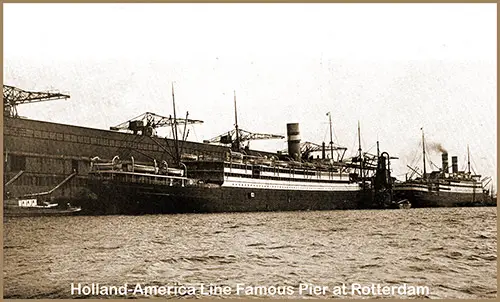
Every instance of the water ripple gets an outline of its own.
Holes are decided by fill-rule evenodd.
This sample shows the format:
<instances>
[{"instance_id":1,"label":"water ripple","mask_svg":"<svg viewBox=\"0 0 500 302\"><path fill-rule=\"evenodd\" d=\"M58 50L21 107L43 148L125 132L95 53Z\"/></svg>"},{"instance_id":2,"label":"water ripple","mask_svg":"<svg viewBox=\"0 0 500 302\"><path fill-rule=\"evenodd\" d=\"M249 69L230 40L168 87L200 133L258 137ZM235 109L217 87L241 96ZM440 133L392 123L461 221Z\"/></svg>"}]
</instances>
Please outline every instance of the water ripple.
<instances>
[{"instance_id":1,"label":"water ripple","mask_svg":"<svg viewBox=\"0 0 500 302\"><path fill-rule=\"evenodd\" d=\"M431 293L417 298L495 298L497 294L497 241L496 208L453 208L449 209L413 209L402 211L350 211L249 213L125 216L16 218L4 220L4 298L86 298L86 296L70 296L70 283L75 282L119 285L137 282L149 285L184 285L198 283L233 286L237 283L252 285L288 285L296 287L303 282L329 286L344 283L351 283L396 285L404 283L429 286ZM186 298L192 296L172 295L161 298ZM324 298L337 297L328 293Z\"/></svg>"}]
</instances>

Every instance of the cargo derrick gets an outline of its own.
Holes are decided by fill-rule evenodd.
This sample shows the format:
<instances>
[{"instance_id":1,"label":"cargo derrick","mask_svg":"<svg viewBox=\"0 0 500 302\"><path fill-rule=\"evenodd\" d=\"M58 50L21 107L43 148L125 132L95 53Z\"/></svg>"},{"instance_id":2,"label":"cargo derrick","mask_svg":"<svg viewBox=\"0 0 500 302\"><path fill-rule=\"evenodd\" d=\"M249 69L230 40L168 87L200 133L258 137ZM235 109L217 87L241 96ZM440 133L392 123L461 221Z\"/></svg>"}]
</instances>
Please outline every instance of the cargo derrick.
<instances>
[{"instance_id":1,"label":"cargo derrick","mask_svg":"<svg viewBox=\"0 0 500 302\"><path fill-rule=\"evenodd\" d=\"M329 147L326 146L324 142L322 145L317 144L312 142L307 141L305 142L300 144L301 156L303 160L314 159L313 157L312 159L312 153L322 151L322 154L321 159L326 159L326 151L331 151L329 150L338 151L342 151L342 152L341 156L339 153L339 160L343 160L342 159L347 149L346 147L337 146ZM286 151L288 151L286 149L281 152Z\"/></svg>"},{"instance_id":2,"label":"cargo derrick","mask_svg":"<svg viewBox=\"0 0 500 302\"><path fill-rule=\"evenodd\" d=\"M147 112L126 122L110 128L110 130L126 132L140 135L142 137L148 137L165 152L172 158L174 162L179 162L184 143L186 141L189 134L189 129L186 130L187 125L200 124L204 121L199 120L188 119L189 112L186 112L186 118L175 118L171 116L165 117L151 112ZM165 138L168 148L166 148L156 140L157 136L156 128L171 127L173 135L173 146L169 146L171 142ZM182 135L180 139L176 133L178 130L177 125L183 126ZM151 157L146 154L142 154L148 157Z\"/></svg>"},{"instance_id":3,"label":"cargo derrick","mask_svg":"<svg viewBox=\"0 0 500 302\"><path fill-rule=\"evenodd\" d=\"M283 139L285 136L272 134L254 133L250 132L239 128L237 118L236 96L234 92L235 121L235 129L228 132L220 135L208 140L204 140L204 143L218 144L227 145L231 145L231 150L237 152L241 152L242 148L242 143L246 141L254 140L277 139ZM248 149L248 144L245 149L249 150Z\"/></svg>"},{"instance_id":4,"label":"cargo derrick","mask_svg":"<svg viewBox=\"0 0 500 302\"><path fill-rule=\"evenodd\" d=\"M63 99L67 99L71 96L55 92L35 92L27 91L11 86L3 85L3 91L4 113L5 116L14 117L19 117L17 110L18 105L45 101Z\"/></svg>"}]
</instances>

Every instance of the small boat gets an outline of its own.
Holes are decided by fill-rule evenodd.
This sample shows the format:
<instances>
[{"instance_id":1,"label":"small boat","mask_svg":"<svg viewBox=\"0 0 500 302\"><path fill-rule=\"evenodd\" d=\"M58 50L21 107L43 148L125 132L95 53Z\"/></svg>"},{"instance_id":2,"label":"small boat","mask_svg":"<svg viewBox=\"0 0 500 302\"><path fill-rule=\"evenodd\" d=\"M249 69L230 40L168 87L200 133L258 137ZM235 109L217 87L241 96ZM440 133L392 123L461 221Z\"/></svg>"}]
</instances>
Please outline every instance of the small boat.
<instances>
[{"instance_id":1,"label":"small boat","mask_svg":"<svg viewBox=\"0 0 500 302\"><path fill-rule=\"evenodd\" d=\"M62 206L56 203L41 202L36 198L17 198L13 199L6 199L4 202L4 217L22 217L45 216L61 216L72 215L81 211L81 207L73 207L68 203Z\"/></svg>"},{"instance_id":2,"label":"small boat","mask_svg":"<svg viewBox=\"0 0 500 302\"><path fill-rule=\"evenodd\" d=\"M401 209L409 209L411 208L411 204L409 200L408 199L404 199L397 202L397 204L400 210Z\"/></svg>"}]
</instances>

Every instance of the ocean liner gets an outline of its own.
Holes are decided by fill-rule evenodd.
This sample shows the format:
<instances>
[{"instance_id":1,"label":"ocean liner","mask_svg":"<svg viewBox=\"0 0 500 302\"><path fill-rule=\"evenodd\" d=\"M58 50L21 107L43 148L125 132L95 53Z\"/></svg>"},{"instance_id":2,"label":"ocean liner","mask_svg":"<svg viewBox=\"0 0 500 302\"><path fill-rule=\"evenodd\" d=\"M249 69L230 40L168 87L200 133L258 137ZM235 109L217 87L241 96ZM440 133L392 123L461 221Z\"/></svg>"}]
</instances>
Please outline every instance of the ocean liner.
<instances>
[{"instance_id":1,"label":"ocean liner","mask_svg":"<svg viewBox=\"0 0 500 302\"><path fill-rule=\"evenodd\" d=\"M344 209L357 209L361 186L353 175L334 167L301 164L293 161L288 162L272 159L247 157L240 153L230 152L229 159L196 159L182 162L185 168L180 176L174 175L175 171L153 166L150 172L138 172L133 163L116 162L110 166L106 163L94 163L90 175L89 185L105 208L105 213L166 213L189 212L229 212L254 211L319 210Z\"/></svg>"},{"instance_id":2,"label":"ocean liner","mask_svg":"<svg viewBox=\"0 0 500 302\"><path fill-rule=\"evenodd\" d=\"M220 212L314 210L355 209L359 207L363 182L347 163L319 159L315 161L304 162L278 155L271 157L246 155L242 152L235 152L228 147L225 158L211 158L184 154L180 163L181 169L168 167L167 161L150 165L136 164L133 158L121 160L116 156L110 163L97 159L92 162L89 183L90 188L98 197L99 203L103 206L100 210L109 214L122 213L138 214L149 213ZM301 158L300 141L298 124L288 124L288 154L294 154L297 159Z\"/></svg>"},{"instance_id":3,"label":"ocean liner","mask_svg":"<svg viewBox=\"0 0 500 302\"><path fill-rule=\"evenodd\" d=\"M458 166L458 160L457 156L452 156L452 172L449 171L448 158L448 153L443 150L442 157L442 169L428 173L426 172L425 151L426 153L424 135L422 132L423 158L423 173L412 179L410 178L403 182L394 183L394 194L397 199L406 199L410 202L412 207L449 207L494 205L492 199L485 188L488 185L482 183L489 178L481 179L481 175L471 173L470 160L470 156L468 151L468 169L465 171L459 171ZM416 170L412 169L415 175L419 173Z\"/></svg>"},{"instance_id":4,"label":"ocean liner","mask_svg":"<svg viewBox=\"0 0 500 302\"><path fill-rule=\"evenodd\" d=\"M170 167L166 161L159 163L155 161L151 164L137 163L133 158L121 159L116 156L112 161L104 161L97 158L91 163L89 187L98 197L99 203L92 206L95 210L110 214L121 213L132 214L155 213L214 212L313 210L358 209L362 203L364 189L367 185L361 174L355 173L356 169L360 169L360 164L354 161L342 160L346 148L336 148L330 141L331 158L325 158L326 146L322 146L322 158L313 159L308 149L306 154L302 154L298 124L294 123L287 124L288 146L288 155L278 153L267 156L255 156L247 154L241 143L244 137L248 132L238 128L235 99L235 130L206 142L216 142L229 144L223 157L198 156L190 154L183 154L177 149L173 154L180 155L175 167ZM339 160L333 161L333 150L340 150L344 152ZM281 136L273 136L260 134L261 137L277 138ZM173 133L177 132L176 123L172 123ZM179 147L178 142L173 147Z\"/></svg>"}]
</instances>

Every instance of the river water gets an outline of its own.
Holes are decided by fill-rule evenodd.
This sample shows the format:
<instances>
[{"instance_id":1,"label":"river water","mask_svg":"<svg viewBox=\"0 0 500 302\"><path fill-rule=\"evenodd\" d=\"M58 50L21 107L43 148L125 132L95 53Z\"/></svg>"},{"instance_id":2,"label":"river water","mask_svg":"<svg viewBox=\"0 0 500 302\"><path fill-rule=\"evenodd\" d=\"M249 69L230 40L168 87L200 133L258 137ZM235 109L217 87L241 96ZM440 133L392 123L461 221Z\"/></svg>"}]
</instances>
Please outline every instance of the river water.
<instances>
[{"instance_id":1,"label":"river water","mask_svg":"<svg viewBox=\"0 0 500 302\"><path fill-rule=\"evenodd\" d=\"M413 294L418 297L441 298L495 298L497 294L497 219L496 208L439 208L433 209L250 213L160 215L134 216L99 216L4 218L4 298L59 298L119 296L134 297L186 297L211 295L221 297L314 297L323 298L378 297L380 292L355 292L351 286L390 286L425 287L430 291ZM404 297L409 292L382 293L384 297ZM143 291L147 286L170 291ZM342 286L346 286L347 292L334 292ZM311 291L314 285L322 290ZM124 287L127 292L116 292ZM274 292L284 288L290 291ZM95 291L88 293L93 285Z\"/></svg>"}]
</instances>

